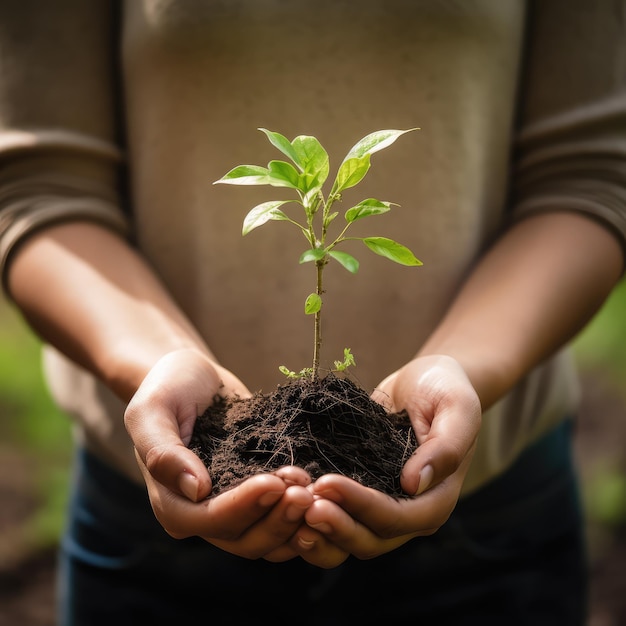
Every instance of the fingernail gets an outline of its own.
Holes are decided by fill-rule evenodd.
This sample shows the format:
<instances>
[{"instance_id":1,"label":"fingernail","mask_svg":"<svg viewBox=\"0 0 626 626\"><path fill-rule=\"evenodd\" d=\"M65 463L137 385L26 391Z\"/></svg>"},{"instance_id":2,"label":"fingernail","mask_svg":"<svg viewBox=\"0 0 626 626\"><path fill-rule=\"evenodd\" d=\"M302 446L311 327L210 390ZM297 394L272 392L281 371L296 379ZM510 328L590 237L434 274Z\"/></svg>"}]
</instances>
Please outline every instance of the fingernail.
<instances>
[{"instance_id":1,"label":"fingernail","mask_svg":"<svg viewBox=\"0 0 626 626\"><path fill-rule=\"evenodd\" d=\"M298 538L298 543L302 549L307 550L311 550L315 545L315 541L311 541L303 539L304 538Z\"/></svg>"},{"instance_id":2,"label":"fingernail","mask_svg":"<svg viewBox=\"0 0 626 626\"><path fill-rule=\"evenodd\" d=\"M196 477L185 470L179 475L178 482L178 486L182 493L189 499L194 502L197 502L198 498L199 484Z\"/></svg>"},{"instance_id":3,"label":"fingernail","mask_svg":"<svg viewBox=\"0 0 626 626\"><path fill-rule=\"evenodd\" d=\"M337 504L341 504L343 502L343 498L339 492L332 488L328 488L322 487L319 491L315 490L314 495L331 501Z\"/></svg>"},{"instance_id":4,"label":"fingernail","mask_svg":"<svg viewBox=\"0 0 626 626\"><path fill-rule=\"evenodd\" d=\"M423 467L420 473L419 482L417 490L415 495L419 495L428 489L432 482L434 475L434 471L432 465L427 465Z\"/></svg>"},{"instance_id":5,"label":"fingernail","mask_svg":"<svg viewBox=\"0 0 626 626\"><path fill-rule=\"evenodd\" d=\"M320 522L322 523L313 524L309 524L310 527L313 528L323 534L328 534L332 532L332 528L329 523L324 522Z\"/></svg>"}]
</instances>

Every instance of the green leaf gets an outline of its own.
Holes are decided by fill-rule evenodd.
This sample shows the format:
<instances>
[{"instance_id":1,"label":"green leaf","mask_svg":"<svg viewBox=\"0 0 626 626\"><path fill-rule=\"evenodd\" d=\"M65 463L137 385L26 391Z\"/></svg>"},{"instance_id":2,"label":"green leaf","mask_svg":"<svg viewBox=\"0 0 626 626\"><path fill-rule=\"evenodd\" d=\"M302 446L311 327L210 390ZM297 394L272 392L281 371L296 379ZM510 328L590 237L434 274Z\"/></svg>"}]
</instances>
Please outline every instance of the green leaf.
<instances>
[{"instance_id":1,"label":"green leaf","mask_svg":"<svg viewBox=\"0 0 626 626\"><path fill-rule=\"evenodd\" d=\"M325 222L326 226L330 225L331 222L337 217L339 213L338 212L334 212L330 214L329 214L326 219Z\"/></svg>"},{"instance_id":2,"label":"green leaf","mask_svg":"<svg viewBox=\"0 0 626 626\"><path fill-rule=\"evenodd\" d=\"M297 378L297 374L293 371L288 368L284 365L280 365L278 369L284 375L288 378L293 379Z\"/></svg>"},{"instance_id":3,"label":"green leaf","mask_svg":"<svg viewBox=\"0 0 626 626\"><path fill-rule=\"evenodd\" d=\"M316 137L305 135L300 135L294 139L291 145L304 171L320 171L323 167L329 163L328 154Z\"/></svg>"},{"instance_id":4,"label":"green leaf","mask_svg":"<svg viewBox=\"0 0 626 626\"><path fill-rule=\"evenodd\" d=\"M358 260L351 255L347 253L333 250L328 253L331 257L338 261L342 266L350 272L354 274L358 272L359 266Z\"/></svg>"},{"instance_id":5,"label":"green leaf","mask_svg":"<svg viewBox=\"0 0 626 626\"><path fill-rule=\"evenodd\" d=\"M248 213L243 222L242 234L244 236L256 228L271 220L289 220L286 214L279 210L279 207L292 201L288 200L286 201L273 201L265 202L256 206Z\"/></svg>"},{"instance_id":6,"label":"green leaf","mask_svg":"<svg viewBox=\"0 0 626 626\"><path fill-rule=\"evenodd\" d=\"M347 223L351 223L359 219L370 216L385 213L390 210L392 203L380 201L372 197L361 202L348 210L345 214L345 219Z\"/></svg>"},{"instance_id":7,"label":"green leaf","mask_svg":"<svg viewBox=\"0 0 626 626\"><path fill-rule=\"evenodd\" d=\"M361 240L367 247L378 255L383 256L397 263L408 266L419 266L423 263L414 256L412 252L406 247L390 239L383 237L369 237Z\"/></svg>"},{"instance_id":8,"label":"green leaf","mask_svg":"<svg viewBox=\"0 0 626 626\"><path fill-rule=\"evenodd\" d=\"M313 369L309 367L302 369L298 372L293 371L281 364L278 369L285 376L290 379L301 379L307 377L311 377L313 373Z\"/></svg>"},{"instance_id":9,"label":"green leaf","mask_svg":"<svg viewBox=\"0 0 626 626\"><path fill-rule=\"evenodd\" d=\"M268 163L269 177L269 182L272 186L287 187L295 189L300 189L300 176L298 172L291 164L284 161L275 160Z\"/></svg>"},{"instance_id":10,"label":"green leaf","mask_svg":"<svg viewBox=\"0 0 626 626\"><path fill-rule=\"evenodd\" d=\"M319 261L323 259L326 254L326 250L322 248L307 249L300 257L299 262L300 264L313 261Z\"/></svg>"},{"instance_id":11,"label":"green leaf","mask_svg":"<svg viewBox=\"0 0 626 626\"><path fill-rule=\"evenodd\" d=\"M306 172L301 175L300 189L305 193L307 198L312 201L322 188L328 176L329 169L327 166L325 169L316 173L310 173Z\"/></svg>"},{"instance_id":12,"label":"green leaf","mask_svg":"<svg viewBox=\"0 0 626 626\"><path fill-rule=\"evenodd\" d=\"M296 156L302 168L302 183L301 188L305 192L313 195L319 191L325 182L329 172L329 158L327 152L316 138L312 136L300 135L293 140L292 145Z\"/></svg>"},{"instance_id":13,"label":"green leaf","mask_svg":"<svg viewBox=\"0 0 626 626\"><path fill-rule=\"evenodd\" d=\"M265 133L271 143L279 150L293 161L302 172L304 168L296 151L293 147L291 143L286 137L279 133L268 130L260 127L259 130Z\"/></svg>"},{"instance_id":14,"label":"green leaf","mask_svg":"<svg viewBox=\"0 0 626 626\"><path fill-rule=\"evenodd\" d=\"M342 372L346 370L351 366L355 366L356 364L355 359L351 352L350 348L344 348L344 361L334 360L335 371Z\"/></svg>"},{"instance_id":15,"label":"green leaf","mask_svg":"<svg viewBox=\"0 0 626 626\"><path fill-rule=\"evenodd\" d=\"M214 184L225 183L223 184L246 185L257 185L270 184L268 169L260 166L248 165L241 165L232 169L220 179L214 182Z\"/></svg>"},{"instance_id":16,"label":"green leaf","mask_svg":"<svg viewBox=\"0 0 626 626\"><path fill-rule=\"evenodd\" d=\"M322 300L320 296L316 293L312 293L306 298L304 310L306 315L314 314L320 311L322 304Z\"/></svg>"},{"instance_id":17,"label":"green leaf","mask_svg":"<svg viewBox=\"0 0 626 626\"><path fill-rule=\"evenodd\" d=\"M362 180L370 168L370 156L366 155L362 157L356 157L345 160L341 165L338 171L335 183L335 189L336 193L340 193L346 189L354 186Z\"/></svg>"},{"instance_id":18,"label":"green leaf","mask_svg":"<svg viewBox=\"0 0 626 626\"><path fill-rule=\"evenodd\" d=\"M355 366L356 364L355 359L352 353L350 348L344 348L344 364L346 364L346 366Z\"/></svg>"},{"instance_id":19,"label":"green leaf","mask_svg":"<svg viewBox=\"0 0 626 626\"><path fill-rule=\"evenodd\" d=\"M314 185L303 197L302 201L304 206L310 208L314 207L316 203L316 199L320 193L321 185L316 186ZM307 187L305 186L309 183L304 182L301 187Z\"/></svg>"},{"instance_id":20,"label":"green leaf","mask_svg":"<svg viewBox=\"0 0 626 626\"><path fill-rule=\"evenodd\" d=\"M387 147L394 143L402 135L417 129L417 128L403 130L386 130L376 131L367 135L354 145L348 153L345 160L352 158L360 158L366 155L370 155Z\"/></svg>"}]
</instances>

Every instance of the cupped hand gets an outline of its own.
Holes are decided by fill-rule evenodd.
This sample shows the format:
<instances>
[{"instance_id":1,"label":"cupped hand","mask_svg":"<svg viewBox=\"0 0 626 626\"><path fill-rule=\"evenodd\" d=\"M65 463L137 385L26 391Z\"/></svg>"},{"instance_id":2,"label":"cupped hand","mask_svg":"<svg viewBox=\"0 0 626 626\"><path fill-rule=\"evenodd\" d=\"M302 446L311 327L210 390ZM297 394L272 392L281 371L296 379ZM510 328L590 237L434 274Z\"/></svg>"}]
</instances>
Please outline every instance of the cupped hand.
<instances>
[{"instance_id":1,"label":"cupped hand","mask_svg":"<svg viewBox=\"0 0 626 626\"><path fill-rule=\"evenodd\" d=\"M146 483L151 504L157 519L169 534L177 538L198 536L227 551L247 558L265 558L278 561L293 558L297 553L286 544L303 521L305 511L313 501L313 496L307 488L311 481L309 475L298 467L284 467L272 473L251 477L238 486L215 497L207 498L211 491L211 480L205 465L187 446L191 438L196 418L213 400L216 395L248 397L250 393L240 380L199 351L186 349L170 353L161 358L150 371L129 403L125 415L125 425L134 444L138 463Z\"/></svg>"},{"instance_id":2,"label":"cupped hand","mask_svg":"<svg viewBox=\"0 0 626 626\"><path fill-rule=\"evenodd\" d=\"M291 544L305 560L326 567L335 567L351 554L360 559L368 559L393 550L416 536L432 534L446 522L456 505L475 447L481 422L481 405L475 390L458 362L448 356L429 356L416 358L384 380L373 394L374 399L394 411L406 409L420 445L404 466L401 476L401 485L409 498L394 498L339 475L331 474L322 477L309 487L315 499L305 514L306 526L301 527L291 540Z\"/></svg>"}]
</instances>

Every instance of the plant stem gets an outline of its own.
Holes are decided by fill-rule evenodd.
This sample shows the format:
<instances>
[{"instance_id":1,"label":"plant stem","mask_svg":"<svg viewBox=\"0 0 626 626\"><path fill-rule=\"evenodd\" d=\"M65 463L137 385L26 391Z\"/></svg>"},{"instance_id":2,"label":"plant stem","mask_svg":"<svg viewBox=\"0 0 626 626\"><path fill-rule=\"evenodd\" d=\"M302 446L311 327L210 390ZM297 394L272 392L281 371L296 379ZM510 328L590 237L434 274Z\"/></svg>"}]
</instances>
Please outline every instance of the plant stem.
<instances>
[{"instance_id":1,"label":"plant stem","mask_svg":"<svg viewBox=\"0 0 626 626\"><path fill-rule=\"evenodd\" d=\"M319 375L320 359L320 353L322 340L321 331L321 307L314 315L314 348L312 372L312 378L317 379ZM316 292L321 298L323 290L323 270L326 263L326 259L322 259L316 262L317 281Z\"/></svg>"}]
</instances>

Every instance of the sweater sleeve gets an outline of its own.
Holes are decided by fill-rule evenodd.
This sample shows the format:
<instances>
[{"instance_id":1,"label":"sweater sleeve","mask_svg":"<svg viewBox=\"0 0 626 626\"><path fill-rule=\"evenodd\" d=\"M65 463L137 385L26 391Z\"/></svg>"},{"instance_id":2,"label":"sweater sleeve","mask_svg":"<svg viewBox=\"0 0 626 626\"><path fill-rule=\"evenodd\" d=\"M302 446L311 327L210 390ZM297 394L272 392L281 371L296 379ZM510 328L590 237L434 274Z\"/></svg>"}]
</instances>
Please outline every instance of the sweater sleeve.
<instances>
[{"instance_id":1,"label":"sweater sleeve","mask_svg":"<svg viewBox=\"0 0 626 626\"><path fill-rule=\"evenodd\" d=\"M118 141L115 65L117 59L114 8L116 3L109 0L60 0L53 2L40 2L36 0L3 0L0 4L0 269L3 285L6 289L6 272L13 250L34 231L65 220L87 220L96 221L126 236L129 232L129 222L122 208L119 193L123 154Z\"/></svg>"},{"instance_id":2,"label":"sweater sleeve","mask_svg":"<svg viewBox=\"0 0 626 626\"><path fill-rule=\"evenodd\" d=\"M605 225L615 233L626 254L626 1L620 0L535 0L529 11L526 67L520 94L521 104L512 190L514 219L541 212L564 210L581 212Z\"/></svg>"}]
</instances>

